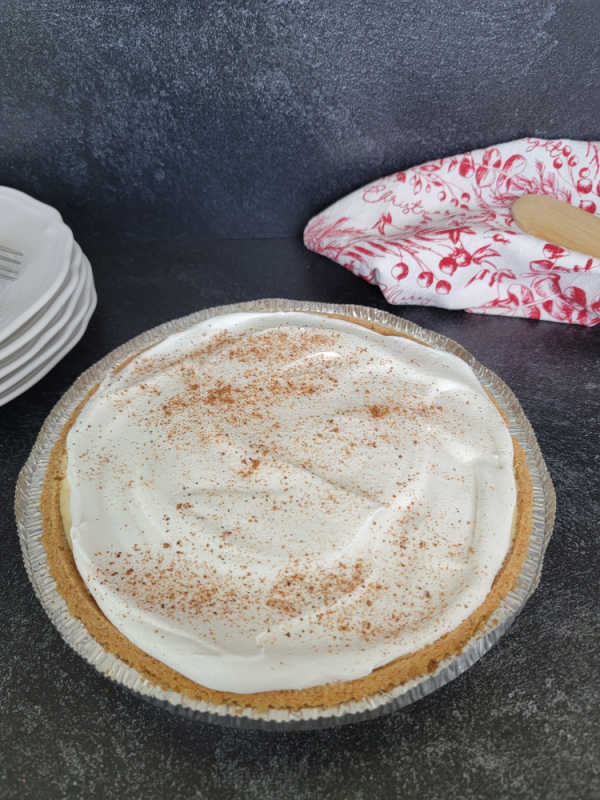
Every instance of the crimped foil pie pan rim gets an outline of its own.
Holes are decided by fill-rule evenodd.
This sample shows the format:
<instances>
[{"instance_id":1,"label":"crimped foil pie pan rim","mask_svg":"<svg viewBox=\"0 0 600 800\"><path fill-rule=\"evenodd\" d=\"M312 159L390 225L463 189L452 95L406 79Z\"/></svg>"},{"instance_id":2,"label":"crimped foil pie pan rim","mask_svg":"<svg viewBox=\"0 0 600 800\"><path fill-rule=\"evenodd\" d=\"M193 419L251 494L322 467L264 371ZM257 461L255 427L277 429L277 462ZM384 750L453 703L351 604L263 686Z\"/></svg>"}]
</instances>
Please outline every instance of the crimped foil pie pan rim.
<instances>
[{"instance_id":1,"label":"crimped foil pie pan rim","mask_svg":"<svg viewBox=\"0 0 600 800\"><path fill-rule=\"evenodd\" d=\"M456 342L385 311L363 306L277 299L265 299L206 309L169 321L142 333L115 349L83 373L57 403L46 419L18 479L15 498L15 513L25 567L38 599L64 640L90 664L116 682L156 704L189 719L242 728L278 730L326 728L378 717L410 704L448 683L478 661L506 632L539 583L545 551L552 533L555 513L555 492L534 433L516 397L500 378L481 364ZM462 357L506 414L510 431L523 447L533 486L533 525L528 552L516 585L482 629L470 640L461 653L445 659L434 672L397 687L391 691L335 707L306 709L294 712L282 710L259 711L192 700L175 692L163 690L150 683L132 668L104 649L89 633L81 621L72 617L50 574L46 552L41 540L42 525L39 504L50 452L68 418L90 388L100 380L108 370L129 356L163 339L210 317L237 312L273 312L278 311L301 311L337 314L383 325L409 335L437 348Z\"/></svg>"}]
</instances>

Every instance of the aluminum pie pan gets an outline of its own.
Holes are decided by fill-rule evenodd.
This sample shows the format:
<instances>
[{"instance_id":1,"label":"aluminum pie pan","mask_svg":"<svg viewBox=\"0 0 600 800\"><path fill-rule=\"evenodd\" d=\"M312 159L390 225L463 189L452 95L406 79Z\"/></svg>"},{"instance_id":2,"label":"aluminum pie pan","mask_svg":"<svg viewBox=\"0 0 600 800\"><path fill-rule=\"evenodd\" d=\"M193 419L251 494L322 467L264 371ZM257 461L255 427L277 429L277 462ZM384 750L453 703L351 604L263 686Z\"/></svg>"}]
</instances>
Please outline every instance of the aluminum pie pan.
<instances>
[{"instance_id":1,"label":"aluminum pie pan","mask_svg":"<svg viewBox=\"0 0 600 800\"><path fill-rule=\"evenodd\" d=\"M15 513L24 563L34 590L44 609L66 643L101 673L147 700L188 719L240 728L279 730L328 728L379 717L411 704L453 680L479 660L509 628L539 584L545 551L552 533L556 506L554 489L533 430L514 394L499 377L482 365L456 342L395 315L371 307L278 299L264 299L207 309L164 323L137 336L117 348L83 373L57 403L46 419L17 481L15 500ZM295 311L330 313L382 325L415 338L437 349L459 356L471 367L482 384L505 413L511 435L517 439L524 451L533 489L532 528L528 552L515 586L487 622L469 641L461 653L444 659L433 672L371 697L328 708L312 708L293 711L272 709L267 711L213 704L159 688L100 645L89 633L82 622L71 615L50 574L47 555L41 539L42 529L40 499L51 450L72 413L91 387L100 381L109 370L133 354L211 317L238 312L272 312Z\"/></svg>"}]
</instances>

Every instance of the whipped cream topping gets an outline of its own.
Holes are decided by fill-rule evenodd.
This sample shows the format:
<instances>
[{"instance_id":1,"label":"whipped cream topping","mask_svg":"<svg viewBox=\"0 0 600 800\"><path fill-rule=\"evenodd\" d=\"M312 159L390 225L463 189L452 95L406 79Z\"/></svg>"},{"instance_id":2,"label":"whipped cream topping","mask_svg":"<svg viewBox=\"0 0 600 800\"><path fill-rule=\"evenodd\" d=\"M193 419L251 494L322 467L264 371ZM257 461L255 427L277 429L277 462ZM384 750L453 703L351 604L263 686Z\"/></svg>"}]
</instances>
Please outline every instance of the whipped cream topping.
<instances>
[{"instance_id":1,"label":"whipped cream topping","mask_svg":"<svg viewBox=\"0 0 600 800\"><path fill-rule=\"evenodd\" d=\"M461 359L400 336L387 336L349 322L312 313L237 313L211 319L170 337L108 374L80 413L67 437L67 473L73 554L80 574L105 615L135 646L208 688L244 693L280 689L298 689L365 676L375 668L433 642L457 626L484 601L510 547L516 496L512 443L507 427L471 369Z\"/></svg>"}]
</instances>

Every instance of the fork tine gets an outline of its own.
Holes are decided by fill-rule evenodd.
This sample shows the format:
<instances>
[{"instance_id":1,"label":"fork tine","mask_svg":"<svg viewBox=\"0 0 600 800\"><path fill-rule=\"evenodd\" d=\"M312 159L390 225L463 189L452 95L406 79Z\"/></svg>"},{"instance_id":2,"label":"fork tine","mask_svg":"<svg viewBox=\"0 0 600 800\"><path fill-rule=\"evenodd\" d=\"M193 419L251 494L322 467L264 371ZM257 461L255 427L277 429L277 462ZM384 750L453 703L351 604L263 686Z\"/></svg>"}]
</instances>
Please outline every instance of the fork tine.
<instances>
[{"instance_id":1,"label":"fork tine","mask_svg":"<svg viewBox=\"0 0 600 800\"><path fill-rule=\"evenodd\" d=\"M19 271L20 264L13 265L9 263L4 263L0 258L0 269L6 272L15 272L15 276Z\"/></svg>"},{"instance_id":2,"label":"fork tine","mask_svg":"<svg viewBox=\"0 0 600 800\"><path fill-rule=\"evenodd\" d=\"M0 250L11 254L17 256L23 256L23 253L19 251L1 244L0 245Z\"/></svg>"},{"instance_id":3,"label":"fork tine","mask_svg":"<svg viewBox=\"0 0 600 800\"><path fill-rule=\"evenodd\" d=\"M0 270L11 273L15 274L15 275L19 273L20 269L19 270L20 265L18 264L14 265L10 263L4 263L0 258Z\"/></svg>"},{"instance_id":4,"label":"fork tine","mask_svg":"<svg viewBox=\"0 0 600 800\"><path fill-rule=\"evenodd\" d=\"M23 253L0 243L0 279L14 281L19 277L20 269L23 257Z\"/></svg>"},{"instance_id":5,"label":"fork tine","mask_svg":"<svg viewBox=\"0 0 600 800\"><path fill-rule=\"evenodd\" d=\"M10 264L20 265L21 264L21 260L13 258L12 258L1 253L0 254L0 262Z\"/></svg>"}]
</instances>

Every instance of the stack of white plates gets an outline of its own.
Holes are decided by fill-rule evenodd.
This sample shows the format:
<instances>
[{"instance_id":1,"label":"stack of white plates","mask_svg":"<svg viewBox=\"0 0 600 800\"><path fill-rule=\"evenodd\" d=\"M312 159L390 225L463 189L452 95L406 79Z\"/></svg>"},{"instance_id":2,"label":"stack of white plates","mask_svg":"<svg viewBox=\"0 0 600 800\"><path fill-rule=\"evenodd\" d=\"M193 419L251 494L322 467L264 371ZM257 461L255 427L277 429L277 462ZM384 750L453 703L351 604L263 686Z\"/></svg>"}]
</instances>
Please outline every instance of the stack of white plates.
<instances>
[{"instance_id":1,"label":"stack of white plates","mask_svg":"<svg viewBox=\"0 0 600 800\"><path fill-rule=\"evenodd\" d=\"M74 346L84 333L97 301L90 264L57 211L16 190L0 186L0 247L4 248L0 253L0 405L4 405L37 382ZM8 252L10 260L6 262L8 268L1 268Z\"/></svg>"}]
</instances>

